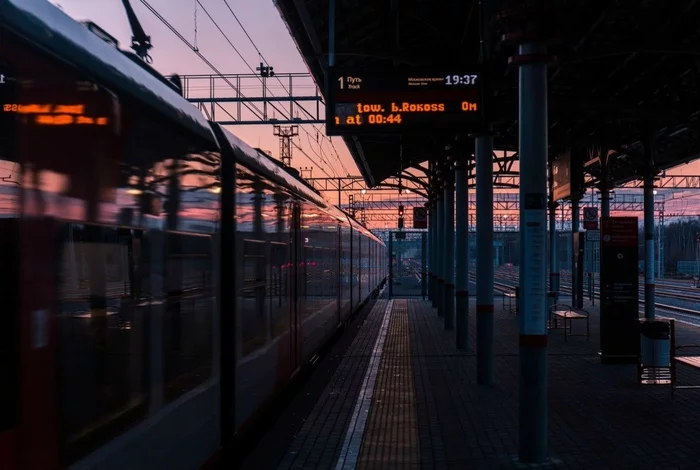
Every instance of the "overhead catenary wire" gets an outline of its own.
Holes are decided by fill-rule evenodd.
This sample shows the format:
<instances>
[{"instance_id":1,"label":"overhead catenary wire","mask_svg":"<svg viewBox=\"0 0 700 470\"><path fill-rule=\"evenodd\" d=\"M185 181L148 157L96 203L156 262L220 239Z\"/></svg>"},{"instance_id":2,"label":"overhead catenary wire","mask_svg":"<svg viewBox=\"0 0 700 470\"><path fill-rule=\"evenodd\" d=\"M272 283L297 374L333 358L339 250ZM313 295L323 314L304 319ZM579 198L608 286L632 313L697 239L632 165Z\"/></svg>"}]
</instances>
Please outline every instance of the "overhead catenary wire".
<instances>
[{"instance_id":1,"label":"overhead catenary wire","mask_svg":"<svg viewBox=\"0 0 700 470\"><path fill-rule=\"evenodd\" d=\"M197 3L227 42L252 73L256 75L265 87L265 83L262 81L262 77L258 76L253 68L243 56L237 47L233 43L214 18L205 7L200 0L196 0ZM316 164L327 176L332 177L329 173L312 158L308 154L304 152L304 154L311 162ZM293 116L287 117L285 113L278 108L275 104L269 103L271 107L279 113L283 117L291 121ZM334 173L336 171L330 163L325 162ZM304 132L309 133L304 128ZM266 89L270 89L266 87Z\"/></svg>"},{"instance_id":2,"label":"overhead catenary wire","mask_svg":"<svg viewBox=\"0 0 700 470\"><path fill-rule=\"evenodd\" d=\"M262 62L267 66L269 66L269 62L268 62L259 48L228 2L228 0L223 0L225 5L240 27L258 54ZM329 137L324 135L323 137L328 140L331 144L337 160L340 164L345 174L349 174L341 159L339 154L333 143L333 140ZM290 92L280 78L276 76L275 77L286 93L290 94ZM306 113L310 117L314 117L311 113L302 106L300 106L301 110ZM302 128L309 138L310 136L309 132ZM317 132L321 131L313 125L312 126Z\"/></svg>"},{"instance_id":3,"label":"overhead catenary wire","mask_svg":"<svg viewBox=\"0 0 700 470\"><path fill-rule=\"evenodd\" d=\"M215 65L208 60L201 51L192 44L166 19L146 0L140 0L145 7L191 50L233 90L242 98L246 97ZM254 103L252 106L245 102L241 103L258 119L263 120L263 113ZM233 45L214 20L208 13L199 0L194 1L198 4L224 36L233 48ZM330 177L332 176L312 158L302 151L307 158L318 166L323 173ZM224 108L220 108L235 121L238 120ZM276 109L283 116L285 115L272 104L273 109ZM249 68L251 68L247 62L241 57ZM238 52L236 48L233 49Z\"/></svg>"},{"instance_id":4,"label":"overhead catenary wire","mask_svg":"<svg viewBox=\"0 0 700 470\"><path fill-rule=\"evenodd\" d=\"M236 92L240 94L240 91L200 52L198 48L196 48L173 26L153 7L149 4L147 0L140 0L144 6L169 29L209 67L231 87ZM257 106L252 105L255 109L254 111L251 106L244 102L243 105L254 114L257 118L262 119L262 111L257 108Z\"/></svg>"}]
</instances>

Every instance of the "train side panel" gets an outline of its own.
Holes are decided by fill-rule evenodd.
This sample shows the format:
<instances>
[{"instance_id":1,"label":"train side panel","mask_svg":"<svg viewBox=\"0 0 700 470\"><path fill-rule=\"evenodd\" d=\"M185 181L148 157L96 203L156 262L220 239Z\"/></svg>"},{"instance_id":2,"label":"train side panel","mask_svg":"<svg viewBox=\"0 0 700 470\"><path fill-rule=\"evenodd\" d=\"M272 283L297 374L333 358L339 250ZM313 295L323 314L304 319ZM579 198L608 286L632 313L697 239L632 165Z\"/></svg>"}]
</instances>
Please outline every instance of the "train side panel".
<instances>
[{"instance_id":1,"label":"train side panel","mask_svg":"<svg viewBox=\"0 0 700 470\"><path fill-rule=\"evenodd\" d=\"M221 143L193 117L189 104L159 80L156 104L140 100L149 93L128 93L114 81L104 80L109 66L96 73L70 66L71 56L60 58L1 28L1 62L9 64L13 77L23 77L2 89L4 103L29 106L21 113L0 114L0 158L13 168L12 180L0 182L2 220L0 238L8 252L0 255L5 263L4 306L8 313L0 339L3 357L11 358L0 365L3 393L0 405L0 467L13 469L43 468L197 468L221 446L221 326L220 291L234 292L236 347L234 357L237 385L234 429L244 431L359 305L367 300L384 264L381 243L284 171L256 158L252 149L236 139L227 151L236 155L235 237L221 240ZM236 275L227 286L221 286L221 249L233 245ZM108 64L111 51L117 64L123 54L106 48L99 61ZM152 74L142 70L145 78L132 83L154 83ZM80 43L95 39L79 30ZM162 113L165 104L183 112Z\"/></svg>"},{"instance_id":2,"label":"train side panel","mask_svg":"<svg viewBox=\"0 0 700 470\"><path fill-rule=\"evenodd\" d=\"M20 468L96 467L105 468L148 468L167 460L195 466L214 451L218 443L215 357L219 356L213 338L217 318L213 262L215 247L213 236L219 206L214 190L219 157L215 141L192 135L150 112L149 108L91 80L92 78L2 30L3 58L23 80L17 81L10 99L16 103L35 106L10 117L12 143L1 150L4 159L17 163L14 183L19 185L20 225L28 231L24 240L36 242L34 248L19 251L21 264L34 267L32 276L20 276L21 335L28 351L20 364L22 377L41 377L44 382L24 382L21 398L42 417L35 419L23 411L16 428L14 465ZM44 451L36 453L33 438L42 439ZM45 434L50 428L58 431L57 437ZM64 110L59 126L56 109ZM42 411L39 404L54 409Z\"/></svg>"}]
</instances>

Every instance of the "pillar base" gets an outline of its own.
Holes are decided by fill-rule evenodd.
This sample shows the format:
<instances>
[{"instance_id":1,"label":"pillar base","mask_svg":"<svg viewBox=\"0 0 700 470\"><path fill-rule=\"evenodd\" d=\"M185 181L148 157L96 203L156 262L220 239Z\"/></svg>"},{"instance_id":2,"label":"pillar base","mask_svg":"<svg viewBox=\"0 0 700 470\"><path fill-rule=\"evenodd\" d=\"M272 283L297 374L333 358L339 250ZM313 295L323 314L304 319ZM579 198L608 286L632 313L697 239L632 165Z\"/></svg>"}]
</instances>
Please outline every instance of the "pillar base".
<instances>
[{"instance_id":1,"label":"pillar base","mask_svg":"<svg viewBox=\"0 0 700 470\"><path fill-rule=\"evenodd\" d=\"M519 461L528 464L542 464L548 462L547 421L547 359L546 334L542 337L535 335L521 335L519 353L519 392L520 396L519 417Z\"/></svg>"},{"instance_id":2,"label":"pillar base","mask_svg":"<svg viewBox=\"0 0 700 470\"><path fill-rule=\"evenodd\" d=\"M477 305L476 309L477 343L477 383L480 385L485 385L489 386L493 385L494 377L493 365L494 335L494 306L492 305Z\"/></svg>"},{"instance_id":3,"label":"pillar base","mask_svg":"<svg viewBox=\"0 0 700 470\"><path fill-rule=\"evenodd\" d=\"M445 330L453 330L455 321L455 288L454 284L445 284L445 295L444 300L445 304L444 315L444 324Z\"/></svg>"},{"instance_id":4,"label":"pillar base","mask_svg":"<svg viewBox=\"0 0 700 470\"><path fill-rule=\"evenodd\" d=\"M458 350L469 350L469 291L456 291L456 320L455 324L456 332L456 346Z\"/></svg>"}]
</instances>

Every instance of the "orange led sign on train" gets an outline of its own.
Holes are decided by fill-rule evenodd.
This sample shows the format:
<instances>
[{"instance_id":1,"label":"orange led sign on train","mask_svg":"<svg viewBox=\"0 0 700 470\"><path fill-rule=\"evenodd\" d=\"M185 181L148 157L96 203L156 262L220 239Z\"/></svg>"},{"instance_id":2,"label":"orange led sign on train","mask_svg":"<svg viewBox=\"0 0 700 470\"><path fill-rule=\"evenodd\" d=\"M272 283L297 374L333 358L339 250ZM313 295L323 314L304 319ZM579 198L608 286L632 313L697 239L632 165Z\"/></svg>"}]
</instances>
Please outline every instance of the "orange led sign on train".
<instances>
[{"instance_id":1,"label":"orange led sign on train","mask_svg":"<svg viewBox=\"0 0 700 470\"><path fill-rule=\"evenodd\" d=\"M12 104L4 104L2 107L3 112L35 116L34 122L39 125L51 125L55 126L74 125L85 125L106 126L110 120L106 117L95 117L85 116L85 104Z\"/></svg>"}]
</instances>

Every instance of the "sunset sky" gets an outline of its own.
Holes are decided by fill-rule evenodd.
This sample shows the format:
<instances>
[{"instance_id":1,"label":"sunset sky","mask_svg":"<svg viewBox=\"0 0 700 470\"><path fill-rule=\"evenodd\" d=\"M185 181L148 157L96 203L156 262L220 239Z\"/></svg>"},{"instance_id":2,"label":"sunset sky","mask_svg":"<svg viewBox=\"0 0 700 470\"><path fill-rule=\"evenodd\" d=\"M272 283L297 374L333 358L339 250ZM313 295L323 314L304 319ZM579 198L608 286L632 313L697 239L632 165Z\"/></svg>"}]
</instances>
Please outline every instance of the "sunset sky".
<instances>
[{"instance_id":1,"label":"sunset sky","mask_svg":"<svg viewBox=\"0 0 700 470\"><path fill-rule=\"evenodd\" d=\"M255 44L253 45L222 0L201 0L201 2L253 70L260 62L259 51L278 74L289 72L307 72L306 66L271 0L229 0L229 4ZM196 0L148 0L150 4L191 43L195 44L195 23L197 28L196 43L201 53L223 73L251 73L250 69L224 37L200 6L195 8ZM212 74L212 70L204 63L138 0L131 0L132 4L147 34L151 36L153 45L151 52L154 67L164 74ZM334 147L323 135L323 125L304 126L295 142L302 150L294 148L293 167L314 166L313 177L324 176L324 172L331 176L359 173L341 139L334 139ZM127 49L131 41L131 33L121 0L51 0L68 14L78 20L91 19L118 39L122 48ZM270 125L254 126L234 126L228 128L250 145L272 151L274 157L279 155L279 142ZM698 214L697 205L698 198L693 195L673 203L679 206L666 211L694 215ZM259 81L254 80L243 83L243 93L249 96L260 96L262 87ZM700 162L695 162L666 173L693 175L700 174ZM313 94L313 82L293 84L298 93ZM233 96L233 91L223 82L217 89L218 96ZM278 82L270 81L270 89L275 96L286 94ZM204 86L193 93L207 93ZM662 191L668 199L672 194ZM312 157L314 161L306 157L304 153Z\"/></svg>"}]
</instances>

